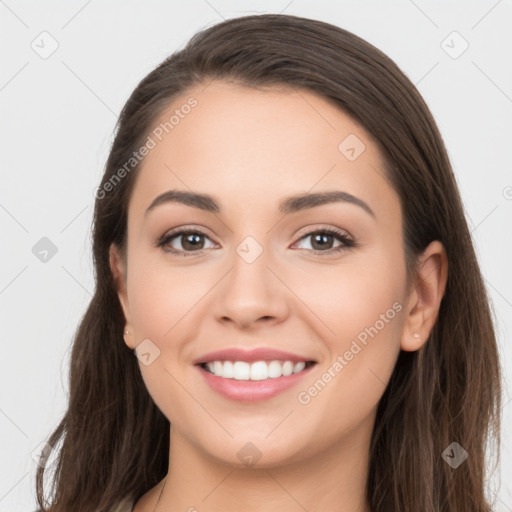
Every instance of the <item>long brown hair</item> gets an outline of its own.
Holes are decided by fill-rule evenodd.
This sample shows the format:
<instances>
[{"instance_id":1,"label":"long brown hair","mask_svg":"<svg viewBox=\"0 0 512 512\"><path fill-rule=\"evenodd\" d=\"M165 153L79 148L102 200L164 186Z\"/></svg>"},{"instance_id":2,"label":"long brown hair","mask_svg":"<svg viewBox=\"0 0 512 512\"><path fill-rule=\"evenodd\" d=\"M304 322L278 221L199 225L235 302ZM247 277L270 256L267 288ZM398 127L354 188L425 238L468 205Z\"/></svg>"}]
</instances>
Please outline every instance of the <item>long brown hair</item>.
<instances>
[{"instance_id":1,"label":"long brown hair","mask_svg":"<svg viewBox=\"0 0 512 512\"><path fill-rule=\"evenodd\" d=\"M96 291L75 335L70 364L69 404L63 419L47 441L57 454L55 466L43 467L51 456L50 448L43 452L36 479L38 504L46 512L104 512L128 497L136 500L167 475L169 447L169 422L155 405L144 384L136 357L123 341L124 318L109 264L109 247L113 242L126 251L127 207L139 165L135 166L112 186L116 174L146 140L155 121L172 100L192 86L218 79L253 87L283 85L310 90L332 101L372 135L384 158L385 174L400 197L403 216L403 234L408 276L415 267L417 258L432 240L440 240L446 249L449 265L448 279L437 320L428 340L418 352L401 351L389 383L380 402L372 437L367 496L372 512L482 512L491 510L485 496L487 443L496 439L499 454L500 434L501 376L492 311L474 250L457 185L441 135L428 108L418 91L392 60L369 43L343 29L321 21L286 15L266 14L231 19L196 33L184 48L170 56L140 82L124 106L96 200L93 224L93 245ZM454 470L441 456L453 441L469 453L467 460ZM44 474L53 469L50 499L44 497Z\"/></svg>"}]
</instances>

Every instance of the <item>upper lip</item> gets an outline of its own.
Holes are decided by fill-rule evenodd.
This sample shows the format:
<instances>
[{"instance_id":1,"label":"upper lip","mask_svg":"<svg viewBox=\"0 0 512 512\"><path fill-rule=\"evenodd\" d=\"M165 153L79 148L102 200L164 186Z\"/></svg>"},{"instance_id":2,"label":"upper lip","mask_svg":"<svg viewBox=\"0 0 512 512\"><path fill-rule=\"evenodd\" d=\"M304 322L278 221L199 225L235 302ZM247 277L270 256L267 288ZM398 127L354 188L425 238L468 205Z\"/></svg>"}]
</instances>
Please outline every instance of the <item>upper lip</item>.
<instances>
[{"instance_id":1,"label":"upper lip","mask_svg":"<svg viewBox=\"0 0 512 512\"><path fill-rule=\"evenodd\" d=\"M315 361L313 359L292 353L265 347L248 350L234 347L221 350L210 352L194 360L192 364L201 364L214 361L243 361L247 362L281 360L294 362L309 361Z\"/></svg>"}]
</instances>

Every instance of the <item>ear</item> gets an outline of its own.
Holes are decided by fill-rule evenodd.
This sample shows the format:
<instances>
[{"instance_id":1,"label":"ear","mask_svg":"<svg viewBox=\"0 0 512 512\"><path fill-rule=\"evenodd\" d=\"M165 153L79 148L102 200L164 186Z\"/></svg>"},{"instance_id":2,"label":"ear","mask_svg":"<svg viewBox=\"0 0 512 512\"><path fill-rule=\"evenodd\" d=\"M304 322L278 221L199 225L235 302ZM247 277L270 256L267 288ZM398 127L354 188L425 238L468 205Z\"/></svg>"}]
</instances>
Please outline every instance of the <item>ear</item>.
<instances>
[{"instance_id":1,"label":"ear","mask_svg":"<svg viewBox=\"0 0 512 512\"><path fill-rule=\"evenodd\" d=\"M128 333L124 332L124 336L125 342L130 348L134 349L135 345L133 344L134 336L133 328L131 324L130 312L126 286L127 280L127 273L126 264L117 245L111 244L109 251L109 261L117 291L119 300L125 317L126 323L124 330L129 332Z\"/></svg>"},{"instance_id":2,"label":"ear","mask_svg":"<svg viewBox=\"0 0 512 512\"><path fill-rule=\"evenodd\" d=\"M404 327L401 340L401 349L405 351L415 351L422 347L428 338L437 318L441 302L445 291L448 272L448 259L444 248L441 242L436 240L430 243L421 256L417 272L404 317Z\"/></svg>"}]
</instances>

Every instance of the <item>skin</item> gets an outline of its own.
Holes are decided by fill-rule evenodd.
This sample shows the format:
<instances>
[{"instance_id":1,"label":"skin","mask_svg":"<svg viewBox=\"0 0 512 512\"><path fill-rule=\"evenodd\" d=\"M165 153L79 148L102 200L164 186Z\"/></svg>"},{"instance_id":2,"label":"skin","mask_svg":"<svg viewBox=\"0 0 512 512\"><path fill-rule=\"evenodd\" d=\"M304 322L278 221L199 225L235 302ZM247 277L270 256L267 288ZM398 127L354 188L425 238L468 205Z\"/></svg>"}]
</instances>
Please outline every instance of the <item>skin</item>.
<instances>
[{"instance_id":1,"label":"skin","mask_svg":"<svg viewBox=\"0 0 512 512\"><path fill-rule=\"evenodd\" d=\"M125 344L132 349L148 338L161 352L149 366L139 363L143 379L152 398L171 423L170 468L157 509L183 511L304 511L337 510L345 512L369 511L364 492L370 462L368 452L377 407L401 350L418 350L426 340L436 319L448 276L445 248L436 240L425 249L415 281L407 289L402 234L402 213L398 196L385 179L380 153L370 135L329 101L313 93L282 86L261 90L217 81L191 89L171 103L158 122L165 120L192 95L199 103L144 159L129 203L127 261L123 260L116 245L111 247L110 260L126 320ZM191 361L210 351L235 346L248 349L267 346L300 354L319 362L297 386L261 402L243 403L226 399L209 388ZM371 326L397 302L402 308L330 381L308 404L300 403L296 395L316 383L365 328ZM342 190L365 201L375 213L375 218L356 205L339 201L282 216L277 209L279 202L290 194ZM171 201L143 214L156 196L172 188L214 195L221 207L221 213L212 213ZM155 246L157 239L171 229L184 225L205 231L203 254L195 253L182 235L167 244L192 256L180 257ZM315 237L305 235L330 226L350 235L359 244L328 255L321 254L344 243L334 237L322 245L313 245ZM263 251L253 263L247 263L235 250L247 236L253 236ZM350 134L355 134L367 148L352 162L337 147ZM164 480L138 500L134 512L154 511ZM262 457L249 467L236 454L250 441Z\"/></svg>"}]
</instances>

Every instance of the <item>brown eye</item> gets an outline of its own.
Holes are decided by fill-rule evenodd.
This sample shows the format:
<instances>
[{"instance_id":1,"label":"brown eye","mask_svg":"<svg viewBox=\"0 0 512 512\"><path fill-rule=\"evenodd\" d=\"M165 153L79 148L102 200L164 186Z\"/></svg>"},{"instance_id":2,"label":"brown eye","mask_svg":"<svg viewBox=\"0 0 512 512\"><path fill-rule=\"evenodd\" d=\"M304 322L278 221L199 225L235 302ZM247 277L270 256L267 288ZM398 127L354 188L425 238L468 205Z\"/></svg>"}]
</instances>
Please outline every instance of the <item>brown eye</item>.
<instances>
[{"instance_id":1,"label":"brown eye","mask_svg":"<svg viewBox=\"0 0 512 512\"><path fill-rule=\"evenodd\" d=\"M185 255L185 253L201 252L202 250L207 249L205 241L210 239L205 233L195 230L182 230L171 233L165 235L158 241L157 246L162 247L164 251Z\"/></svg>"},{"instance_id":2,"label":"brown eye","mask_svg":"<svg viewBox=\"0 0 512 512\"><path fill-rule=\"evenodd\" d=\"M338 252L347 248L355 246L354 241L342 232L332 229L321 229L313 231L302 236L300 240L304 240L311 239L310 248L306 247L306 249L314 252L331 254L334 252ZM340 242L337 246L335 246L336 240Z\"/></svg>"},{"instance_id":3,"label":"brown eye","mask_svg":"<svg viewBox=\"0 0 512 512\"><path fill-rule=\"evenodd\" d=\"M315 250L330 249L332 245L333 245L335 241L335 237L333 235L320 233L315 234L311 235L311 244L313 249Z\"/></svg>"},{"instance_id":4,"label":"brown eye","mask_svg":"<svg viewBox=\"0 0 512 512\"><path fill-rule=\"evenodd\" d=\"M187 250L191 250L202 249L204 246L204 240L202 239L203 235L196 233L191 233L187 234L178 235L183 238L181 242L183 249Z\"/></svg>"}]
</instances>

